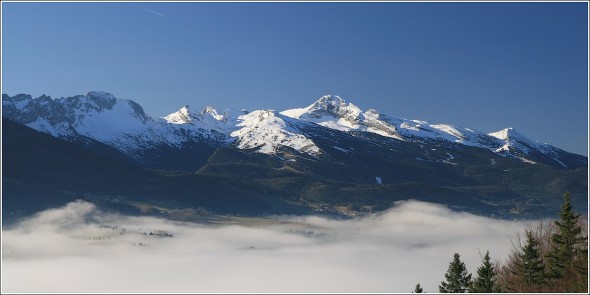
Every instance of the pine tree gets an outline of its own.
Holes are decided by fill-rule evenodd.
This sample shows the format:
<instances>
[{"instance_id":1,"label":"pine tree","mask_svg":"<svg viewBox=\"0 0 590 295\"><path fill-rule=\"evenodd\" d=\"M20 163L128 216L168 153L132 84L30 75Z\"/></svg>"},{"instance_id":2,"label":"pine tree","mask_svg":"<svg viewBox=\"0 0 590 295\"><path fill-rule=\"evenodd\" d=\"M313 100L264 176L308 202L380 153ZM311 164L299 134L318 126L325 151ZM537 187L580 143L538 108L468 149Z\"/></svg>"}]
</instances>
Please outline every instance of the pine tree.
<instances>
[{"instance_id":1,"label":"pine tree","mask_svg":"<svg viewBox=\"0 0 590 295\"><path fill-rule=\"evenodd\" d=\"M420 285L419 282L415 287L415 289L413 293L423 293L423 289Z\"/></svg>"},{"instance_id":2,"label":"pine tree","mask_svg":"<svg viewBox=\"0 0 590 295\"><path fill-rule=\"evenodd\" d=\"M521 277L526 285L540 288L545 282L545 267L539 247L539 243L531 230L526 230L526 238L527 236L526 244L522 249L518 256L519 260L516 264L517 269L515 273Z\"/></svg>"},{"instance_id":3,"label":"pine tree","mask_svg":"<svg viewBox=\"0 0 590 295\"><path fill-rule=\"evenodd\" d=\"M446 282L443 281L439 286L439 293L465 293L469 289L471 282L471 274L468 274L464 263L460 261L460 255L457 253L455 253L452 261L450 262L449 267L445 276Z\"/></svg>"},{"instance_id":4,"label":"pine tree","mask_svg":"<svg viewBox=\"0 0 590 295\"><path fill-rule=\"evenodd\" d=\"M489 251L487 251L483 259L482 265L478 268L477 273L478 274L477 278L473 281L469 290L470 293L497 293L501 292L496 280L497 280L495 271L494 267L490 261Z\"/></svg>"},{"instance_id":5,"label":"pine tree","mask_svg":"<svg viewBox=\"0 0 590 295\"><path fill-rule=\"evenodd\" d=\"M561 207L560 216L560 220L555 221L556 230L551 237L551 247L550 251L547 255L547 271L550 282L554 285L559 286L561 280L561 284L560 288L564 289L555 291L573 291L567 289L567 284L563 285L563 279L568 280L573 279L576 281L583 280L586 282L582 285L587 285L587 238L582 233L582 229L578 222L580 215L573 212L570 192L564 194L564 202ZM588 291L585 287L583 292Z\"/></svg>"}]
</instances>

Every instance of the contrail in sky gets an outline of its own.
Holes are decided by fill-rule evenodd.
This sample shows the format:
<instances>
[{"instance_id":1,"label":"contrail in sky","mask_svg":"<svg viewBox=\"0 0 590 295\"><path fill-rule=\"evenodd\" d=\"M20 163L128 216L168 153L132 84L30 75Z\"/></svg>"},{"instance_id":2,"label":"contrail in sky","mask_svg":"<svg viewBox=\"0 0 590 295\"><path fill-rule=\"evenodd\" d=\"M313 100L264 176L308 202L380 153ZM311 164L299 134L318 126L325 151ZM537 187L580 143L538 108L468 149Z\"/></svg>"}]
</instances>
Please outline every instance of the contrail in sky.
<instances>
[{"instance_id":1,"label":"contrail in sky","mask_svg":"<svg viewBox=\"0 0 590 295\"><path fill-rule=\"evenodd\" d=\"M160 16L163 16L161 17L166 16L162 14L154 11L152 10L147 9L142 7L141 9L142 9L153 14Z\"/></svg>"}]
</instances>

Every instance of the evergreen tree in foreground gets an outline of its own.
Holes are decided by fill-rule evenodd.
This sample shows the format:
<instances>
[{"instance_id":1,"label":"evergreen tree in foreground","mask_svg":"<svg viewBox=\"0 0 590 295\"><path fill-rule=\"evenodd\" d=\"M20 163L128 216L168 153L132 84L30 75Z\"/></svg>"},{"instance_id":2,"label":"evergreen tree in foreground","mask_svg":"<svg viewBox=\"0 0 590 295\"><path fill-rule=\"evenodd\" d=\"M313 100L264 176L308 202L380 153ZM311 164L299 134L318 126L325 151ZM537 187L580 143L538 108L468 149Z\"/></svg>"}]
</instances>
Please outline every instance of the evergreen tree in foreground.
<instances>
[{"instance_id":1,"label":"evergreen tree in foreground","mask_svg":"<svg viewBox=\"0 0 590 295\"><path fill-rule=\"evenodd\" d=\"M478 268L477 273L477 278L473 280L473 281L469 289L469 293L497 293L501 292L501 291L496 281L497 280L495 271L494 267L490 261L489 251L487 251L483 259L482 265Z\"/></svg>"},{"instance_id":2,"label":"evergreen tree in foreground","mask_svg":"<svg viewBox=\"0 0 590 295\"><path fill-rule=\"evenodd\" d=\"M522 279L525 284L529 286L541 287L545 282L545 265L540 252L539 243L531 230L526 230L526 238L527 236L526 244L519 255L519 260L516 264L517 269L517 273Z\"/></svg>"},{"instance_id":3,"label":"evergreen tree in foreground","mask_svg":"<svg viewBox=\"0 0 590 295\"><path fill-rule=\"evenodd\" d=\"M415 287L415 289L413 293L423 293L423 289L420 285L419 282Z\"/></svg>"},{"instance_id":4,"label":"evergreen tree in foreground","mask_svg":"<svg viewBox=\"0 0 590 295\"><path fill-rule=\"evenodd\" d=\"M468 274L464 263L460 261L460 255L457 253L455 253L452 261L450 262L449 267L445 275L446 283L444 280L439 286L439 293L465 293L469 289L471 282L471 274Z\"/></svg>"},{"instance_id":5,"label":"evergreen tree in foreground","mask_svg":"<svg viewBox=\"0 0 590 295\"><path fill-rule=\"evenodd\" d=\"M574 290L576 291L587 292L587 238L582 233L582 228L578 222L580 215L573 212L570 192L564 194L564 202L561 207L560 216L560 220L555 221L556 231L551 235L550 251L547 255L547 274L551 284L556 287L558 292L564 292L571 291L572 285L563 281L572 280L580 283L584 290Z\"/></svg>"}]
</instances>

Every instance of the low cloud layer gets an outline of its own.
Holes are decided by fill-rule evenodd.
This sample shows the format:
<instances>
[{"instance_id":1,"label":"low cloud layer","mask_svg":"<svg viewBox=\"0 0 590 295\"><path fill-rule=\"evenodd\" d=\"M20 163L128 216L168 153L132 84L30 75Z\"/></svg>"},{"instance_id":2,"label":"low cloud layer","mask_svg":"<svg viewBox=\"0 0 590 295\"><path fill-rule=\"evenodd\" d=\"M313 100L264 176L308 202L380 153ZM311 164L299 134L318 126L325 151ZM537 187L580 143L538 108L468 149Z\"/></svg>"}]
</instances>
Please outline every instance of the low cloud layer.
<instances>
[{"instance_id":1,"label":"low cloud layer","mask_svg":"<svg viewBox=\"0 0 590 295\"><path fill-rule=\"evenodd\" d=\"M202 292L411 292L418 281L427 292L438 292L438 287L455 252L460 253L470 272L474 273L481 262L480 252L490 251L492 258L505 259L511 248L510 237L521 231L527 224L492 219L451 211L443 206L408 200L377 216L351 220L333 220L317 217L277 217L278 222L249 226L227 225L212 226L178 222L148 217L131 217L101 213L92 203L74 202L61 208L44 211L12 228L3 231L2 248L2 292L137 292L141 293Z\"/></svg>"}]
</instances>

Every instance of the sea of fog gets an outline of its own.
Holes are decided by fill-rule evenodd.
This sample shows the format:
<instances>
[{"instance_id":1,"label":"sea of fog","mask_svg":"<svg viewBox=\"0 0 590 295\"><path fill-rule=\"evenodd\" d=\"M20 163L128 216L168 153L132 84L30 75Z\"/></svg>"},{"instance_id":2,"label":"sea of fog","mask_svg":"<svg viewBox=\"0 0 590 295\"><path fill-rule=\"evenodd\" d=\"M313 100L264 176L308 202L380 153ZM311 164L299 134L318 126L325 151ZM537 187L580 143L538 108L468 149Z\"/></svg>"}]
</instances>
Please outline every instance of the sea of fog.
<instances>
[{"instance_id":1,"label":"sea of fog","mask_svg":"<svg viewBox=\"0 0 590 295\"><path fill-rule=\"evenodd\" d=\"M101 212L91 203L77 201L60 208L44 211L2 231L2 292L91 292L96 293L117 292L154 293L271 292L333 292L337 293L382 292L410 293L419 282L427 293L437 291L455 251L460 254L469 271L475 274L484 252L489 249L492 259L504 260L512 249L511 239L534 221L525 223L493 219L452 211L443 206L414 201L399 202L391 209L375 216L348 220L333 220L312 216L300 217L286 216L276 217L276 222L244 225L205 225L148 217L133 217Z\"/></svg>"}]
</instances>

